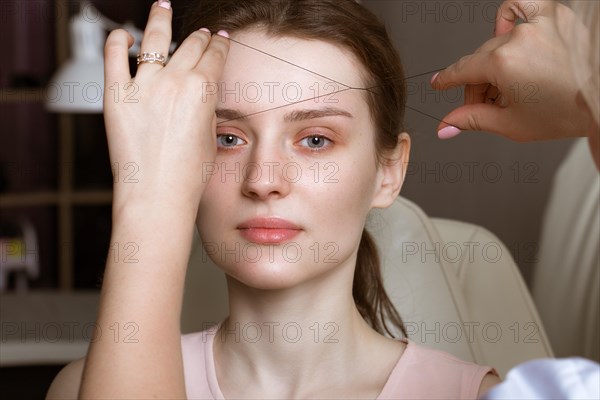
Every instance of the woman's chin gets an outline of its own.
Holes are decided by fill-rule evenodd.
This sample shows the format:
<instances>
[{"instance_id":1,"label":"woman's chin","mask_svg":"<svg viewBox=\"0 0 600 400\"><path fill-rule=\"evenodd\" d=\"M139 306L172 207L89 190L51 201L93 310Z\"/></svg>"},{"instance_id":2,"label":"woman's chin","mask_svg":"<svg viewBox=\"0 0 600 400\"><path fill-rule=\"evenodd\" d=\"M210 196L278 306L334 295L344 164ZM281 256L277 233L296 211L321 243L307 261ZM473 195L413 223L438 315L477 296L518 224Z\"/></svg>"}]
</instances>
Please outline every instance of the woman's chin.
<instances>
[{"instance_id":1,"label":"woman's chin","mask_svg":"<svg viewBox=\"0 0 600 400\"><path fill-rule=\"evenodd\" d=\"M270 263L266 265L255 264L251 265L236 265L234 270L222 269L229 277L247 287L260 290L282 290L292 288L313 277L306 274L299 273L301 265L289 264L282 265L278 264ZM308 271L305 267L304 271Z\"/></svg>"}]
</instances>

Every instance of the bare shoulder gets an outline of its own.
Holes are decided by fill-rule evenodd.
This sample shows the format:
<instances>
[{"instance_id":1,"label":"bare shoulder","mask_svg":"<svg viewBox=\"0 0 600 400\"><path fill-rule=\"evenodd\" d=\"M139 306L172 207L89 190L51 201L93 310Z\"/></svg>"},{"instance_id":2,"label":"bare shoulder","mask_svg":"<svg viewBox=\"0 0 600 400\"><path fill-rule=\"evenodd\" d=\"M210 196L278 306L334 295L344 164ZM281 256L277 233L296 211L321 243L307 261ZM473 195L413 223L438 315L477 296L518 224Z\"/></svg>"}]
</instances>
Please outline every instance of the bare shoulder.
<instances>
[{"instance_id":1,"label":"bare shoulder","mask_svg":"<svg viewBox=\"0 0 600 400\"><path fill-rule=\"evenodd\" d=\"M494 386L502 382L500 378L494 374L490 372L490 373L486 374L481 382L478 394L478 398L479 398Z\"/></svg>"},{"instance_id":2,"label":"bare shoulder","mask_svg":"<svg viewBox=\"0 0 600 400\"><path fill-rule=\"evenodd\" d=\"M54 379L46 395L46 399L77 399L85 360L85 358L81 358L66 365L57 375Z\"/></svg>"}]
</instances>

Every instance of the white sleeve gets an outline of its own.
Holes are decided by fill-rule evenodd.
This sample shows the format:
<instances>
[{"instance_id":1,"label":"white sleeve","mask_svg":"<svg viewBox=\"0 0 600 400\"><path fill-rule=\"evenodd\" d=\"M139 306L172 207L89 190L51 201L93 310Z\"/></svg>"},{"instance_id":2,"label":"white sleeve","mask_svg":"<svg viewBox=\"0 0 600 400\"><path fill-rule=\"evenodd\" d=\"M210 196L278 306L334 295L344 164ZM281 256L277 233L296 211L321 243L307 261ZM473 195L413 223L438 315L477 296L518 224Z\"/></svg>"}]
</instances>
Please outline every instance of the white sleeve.
<instances>
[{"instance_id":1,"label":"white sleeve","mask_svg":"<svg viewBox=\"0 0 600 400\"><path fill-rule=\"evenodd\" d=\"M562 359L545 359L533 360L519 365L509 371L505 381L494 387L484 395L483 400L512 399L600 399L600 364L583 358L575 357Z\"/></svg>"}]
</instances>

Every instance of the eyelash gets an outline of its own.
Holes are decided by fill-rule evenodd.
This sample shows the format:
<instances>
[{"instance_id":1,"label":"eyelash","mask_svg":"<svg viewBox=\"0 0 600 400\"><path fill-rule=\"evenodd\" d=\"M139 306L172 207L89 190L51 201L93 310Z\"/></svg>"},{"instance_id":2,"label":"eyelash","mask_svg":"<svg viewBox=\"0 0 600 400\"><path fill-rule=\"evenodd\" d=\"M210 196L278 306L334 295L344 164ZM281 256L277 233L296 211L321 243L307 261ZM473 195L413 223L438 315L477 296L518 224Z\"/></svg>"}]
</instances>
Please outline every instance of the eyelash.
<instances>
[{"instance_id":1,"label":"eyelash","mask_svg":"<svg viewBox=\"0 0 600 400\"><path fill-rule=\"evenodd\" d=\"M221 142L222 138L227 137L231 137L243 142L242 144L246 144L246 141L245 141L238 136L234 134L230 133L225 133L221 134L217 134L217 147L219 148L228 149L232 149L238 146L234 145L235 146L221 146L222 144Z\"/></svg>"},{"instance_id":2,"label":"eyelash","mask_svg":"<svg viewBox=\"0 0 600 400\"><path fill-rule=\"evenodd\" d=\"M234 149L234 148L247 143L247 142L239 137L239 136L232 133L218 133L217 136L217 147L223 149ZM308 149L312 152L319 152L324 151L333 145L333 141L325 135L315 134L311 134L301 139L298 143L300 143L316 138L326 141L321 147L310 147L307 141L306 146L301 146ZM231 146L226 146L222 144L221 140L226 137L236 138L238 142L240 141L243 143L237 143Z\"/></svg>"},{"instance_id":3,"label":"eyelash","mask_svg":"<svg viewBox=\"0 0 600 400\"><path fill-rule=\"evenodd\" d=\"M311 152L319 152L324 151L333 145L333 141L329 138L323 135L316 134L312 134L312 135L307 136L300 140L300 143L304 142L305 140L309 140L314 138L318 138L325 141L326 142L322 147L316 148L311 147L307 144L306 148L309 148Z\"/></svg>"}]
</instances>

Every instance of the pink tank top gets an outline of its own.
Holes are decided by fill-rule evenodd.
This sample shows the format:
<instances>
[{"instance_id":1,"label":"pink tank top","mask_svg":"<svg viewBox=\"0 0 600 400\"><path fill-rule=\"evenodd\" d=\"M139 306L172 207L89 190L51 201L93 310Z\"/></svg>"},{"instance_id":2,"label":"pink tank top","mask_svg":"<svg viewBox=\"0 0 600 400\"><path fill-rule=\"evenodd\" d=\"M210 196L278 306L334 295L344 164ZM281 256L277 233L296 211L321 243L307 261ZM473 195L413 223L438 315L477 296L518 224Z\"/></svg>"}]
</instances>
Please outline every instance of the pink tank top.
<instances>
[{"instance_id":1,"label":"pink tank top","mask_svg":"<svg viewBox=\"0 0 600 400\"><path fill-rule=\"evenodd\" d=\"M489 372L496 373L491 367L486 367L463 361L447 353L422 346L410 341L405 341L408 345L393 370L376 400L395 399L476 399L481 382L485 375ZM224 399L217 380L213 352L213 341L217 329L213 329L182 335L182 350L187 398L192 399Z\"/></svg>"}]
</instances>

